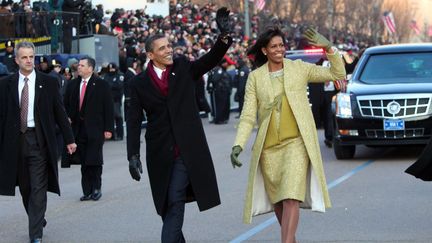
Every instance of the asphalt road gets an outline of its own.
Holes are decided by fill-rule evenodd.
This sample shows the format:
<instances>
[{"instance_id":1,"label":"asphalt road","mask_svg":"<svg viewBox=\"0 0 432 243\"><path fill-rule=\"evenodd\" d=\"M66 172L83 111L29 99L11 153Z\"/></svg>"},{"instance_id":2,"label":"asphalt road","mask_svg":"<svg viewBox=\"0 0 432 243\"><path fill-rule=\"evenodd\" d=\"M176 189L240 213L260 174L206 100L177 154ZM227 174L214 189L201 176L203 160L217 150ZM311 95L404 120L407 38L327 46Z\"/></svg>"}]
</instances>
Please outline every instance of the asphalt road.
<instances>
[{"instance_id":1,"label":"asphalt road","mask_svg":"<svg viewBox=\"0 0 432 243\"><path fill-rule=\"evenodd\" d=\"M432 184L418 180L404 173L405 169L414 161L421 151L421 147L395 148L375 148L359 147L354 160L337 161L332 151L321 143L322 154L333 207L323 214L302 210L297 236L298 243L318 242L432 242L431 226L432 222ZM80 169L78 165L59 169L62 197L49 193L46 218L49 222L44 231L44 242L160 242L161 219L156 214L152 200L146 169L140 182L133 181L130 177L126 157L126 145L124 141L106 143L104 149L105 163L103 175L102 197L100 201L80 202L81 191L80 184ZM280 234L279 227L272 214L256 217L251 225L242 224L242 214L250 154L250 148L254 135L251 136L250 144L239 157L244 165L239 169L233 169L229 161L229 155L235 134L235 125L237 121L232 114L229 125L213 125L203 118L208 141L215 163L222 203L219 207L200 213L195 203L187 204L183 231L188 242L280 242ZM14 197L0 197L0 242L28 242L27 218L19 196ZM145 158L145 152L143 148L141 156ZM322 130L318 132L322 141Z\"/></svg>"}]
</instances>

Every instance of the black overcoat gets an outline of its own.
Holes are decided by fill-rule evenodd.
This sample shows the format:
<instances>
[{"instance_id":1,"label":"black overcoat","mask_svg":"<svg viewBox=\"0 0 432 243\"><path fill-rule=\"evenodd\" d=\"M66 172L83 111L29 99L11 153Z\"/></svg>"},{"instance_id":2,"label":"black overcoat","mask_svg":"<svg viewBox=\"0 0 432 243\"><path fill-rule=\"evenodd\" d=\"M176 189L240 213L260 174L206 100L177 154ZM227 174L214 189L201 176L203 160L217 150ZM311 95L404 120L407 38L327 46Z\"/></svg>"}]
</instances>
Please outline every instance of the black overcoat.
<instances>
[{"instance_id":1,"label":"black overcoat","mask_svg":"<svg viewBox=\"0 0 432 243\"><path fill-rule=\"evenodd\" d=\"M67 86L64 97L64 104L68 115L72 123L72 127L75 137L77 136L81 119L83 119L86 127L88 139L87 142L85 164L88 165L103 165L103 145L105 140L104 135L105 131L113 132L114 128L113 101L109 85L103 80L93 75L88 82L81 111L79 109L80 85L81 79L80 77L70 81Z\"/></svg>"},{"instance_id":2,"label":"black overcoat","mask_svg":"<svg viewBox=\"0 0 432 243\"><path fill-rule=\"evenodd\" d=\"M48 75L36 71L36 76L34 108L36 131L39 145L48 151L48 191L56 193L60 195L60 190L58 181L57 150L57 143L55 129L57 124L62 133L65 144L70 144L74 142L72 131L63 106L58 87L58 83L56 79ZM17 167L20 143L19 144L20 130L20 112L18 90L18 83L19 75L17 73L0 80L0 195L15 195L15 189L17 181Z\"/></svg>"},{"instance_id":3,"label":"black overcoat","mask_svg":"<svg viewBox=\"0 0 432 243\"><path fill-rule=\"evenodd\" d=\"M424 149L417 161L408 168L407 168L405 172L425 181L432 181L432 138Z\"/></svg>"},{"instance_id":4,"label":"black overcoat","mask_svg":"<svg viewBox=\"0 0 432 243\"><path fill-rule=\"evenodd\" d=\"M231 44L231 40L226 44L219 39L210 51L195 62L191 62L183 58L175 59L169 73L169 91L166 97L160 93L146 71L135 77L130 84L130 94L131 98L127 124L127 143L128 157L140 153L140 144L141 124L144 108L148 121L145 135L146 145L146 157L147 167L154 203L158 214L162 215L166 206L167 193L174 157L174 149L176 144L189 174L192 191L192 200L196 200L201 211L211 208L220 204L220 200L213 163L204 132L195 98L195 84L193 80L197 80L216 65L222 58Z\"/></svg>"}]
</instances>

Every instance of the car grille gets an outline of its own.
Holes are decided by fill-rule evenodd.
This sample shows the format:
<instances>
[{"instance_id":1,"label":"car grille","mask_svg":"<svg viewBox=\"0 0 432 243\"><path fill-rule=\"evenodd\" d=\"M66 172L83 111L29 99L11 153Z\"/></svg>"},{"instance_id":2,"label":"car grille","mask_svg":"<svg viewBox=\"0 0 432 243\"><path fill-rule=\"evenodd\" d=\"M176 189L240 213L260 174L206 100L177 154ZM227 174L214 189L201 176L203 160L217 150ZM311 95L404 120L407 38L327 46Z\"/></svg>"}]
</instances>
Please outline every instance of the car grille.
<instances>
[{"instance_id":1,"label":"car grille","mask_svg":"<svg viewBox=\"0 0 432 243\"><path fill-rule=\"evenodd\" d=\"M409 129L393 131L385 131L381 129L366 129L365 132L367 137L369 138L382 139L380 138L392 139L413 138L418 137L422 137L424 134L424 128L412 128L414 129Z\"/></svg>"},{"instance_id":2,"label":"car grille","mask_svg":"<svg viewBox=\"0 0 432 243\"><path fill-rule=\"evenodd\" d=\"M418 95L396 95L392 95L372 96L360 96L357 98L358 102L358 106L362 116L365 117L383 118L394 119L407 118L426 115L430 114L430 105L432 98L430 94ZM390 108L391 105L394 109L392 111Z\"/></svg>"}]
</instances>

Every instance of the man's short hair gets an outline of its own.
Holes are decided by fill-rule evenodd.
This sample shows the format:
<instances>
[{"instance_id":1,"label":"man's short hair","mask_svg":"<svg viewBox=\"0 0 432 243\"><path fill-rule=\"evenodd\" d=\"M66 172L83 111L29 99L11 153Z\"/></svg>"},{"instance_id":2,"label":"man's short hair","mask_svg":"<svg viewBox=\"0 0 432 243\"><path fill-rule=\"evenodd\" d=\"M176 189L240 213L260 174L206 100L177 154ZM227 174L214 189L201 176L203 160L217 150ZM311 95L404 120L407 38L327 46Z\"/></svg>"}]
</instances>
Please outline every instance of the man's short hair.
<instances>
[{"instance_id":1,"label":"man's short hair","mask_svg":"<svg viewBox=\"0 0 432 243\"><path fill-rule=\"evenodd\" d=\"M94 58L88 57L90 56L86 56L79 59L82 60L87 60L88 65L91 67L92 67L93 70L95 70L96 63Z\"/></svg>"},{"instance_id":2,"label":"man's short hair","mask_svg":"<svg viewBox=\"0 0 432 243\"><path fill-rule=\"evenodd\" d=\"M166 38L167 37L163 34L155 34L149 37L148 38L145 43L145 48L146 52L153 52L153 47L154 41L155 41L162 38Z\"/></svg>"},{"instance_id":3,"label":"man's short hair","mask_svg":"<svg viewBox=\"0 0 432 243\"><path fill-rule=\"evenodd\" d=\"M15 56L19 56L17 55L20 48L29 48L33 49L34 52L35 48L35 47L33 43L31 42L25 41L23 41L16 44L15 48L14 52L15 50Z\"/></svg>"}]
</instances>

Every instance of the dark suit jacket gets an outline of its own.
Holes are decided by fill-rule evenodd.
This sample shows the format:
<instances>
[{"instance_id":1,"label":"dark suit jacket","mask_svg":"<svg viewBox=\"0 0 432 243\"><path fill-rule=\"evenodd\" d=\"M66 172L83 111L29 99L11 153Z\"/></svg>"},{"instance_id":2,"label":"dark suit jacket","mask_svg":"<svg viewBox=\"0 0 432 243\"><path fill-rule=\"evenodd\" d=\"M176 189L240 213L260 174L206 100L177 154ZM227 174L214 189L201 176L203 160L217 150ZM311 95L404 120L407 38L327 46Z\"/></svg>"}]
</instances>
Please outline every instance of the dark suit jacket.
<instances>
[{"instance_id":1,"label":"dark suit jacket","mask_svg":"<svg viewBox=\"0 0 432 243\"><path fill-rule=\"evenodd\" d=\"M191 62L185 59L175 59L169 73L169 90L167 98L162 95L148 75L147 71L143 72L134 78L130 84L130 107L128 112L127 129L127 143L128 157L140 153L140 144L141 124L143 117L143 108L148 118L147 130L145 135L146 143L146 153L147 167L154 201L158 214L162 215L166 207L167 191L173 166L175 145L179 147L180 154L187 168L194 198L197 202L200 210L205 210L218 205L220 201L214 168L196 103L195 94L195 84L194 80L198 80L201 76L213 68L223 57L232 42L225 44L219 39L210 51L195 62Z\"/></svg>"},{"instance_id":2,"label":"dark suit jacket","mask_svg":"<svg viewBox=\"0 0 432 243\"><path fill-rule=\"evenodd\" d=\"M74 140L70 124L67 118L58 89L58 83L56 79L48 75L36 71L36 78L34 108L36 130L39 146L43 149L48 152L47 157L49 166L48 175L48 190L55 193L60 194L58 179L57 154L57 144L55 130L57 124L63 135L65 144L72 144ZM18 81L19 75L17 73L0 80L0 195L15 195L15 188L17 180L17 167L19 154L20 120L20 112L18 90Z\"/></svg>"},{"instance_id":3,"label":"dark suit jacket","mask_svg":"<svg viewBox=\"0 0 432 243\"><path fill-rule=\"evenodd\" d=\"M87 131L88 141L87 139L86 156L85 161L86 165L103 165L103 145L105 140L104 135L105 131L113 132L114 128L113 101L109 85L103 80L93 75L88 82L86 92L81 111L79 111L79 105L80 87L81 77L68 82L64 97L64 104L68 115L72 122L72 128L75 136L79 135L78 134L81 119L83 119Z\"/></svg>"}]
</instances>

